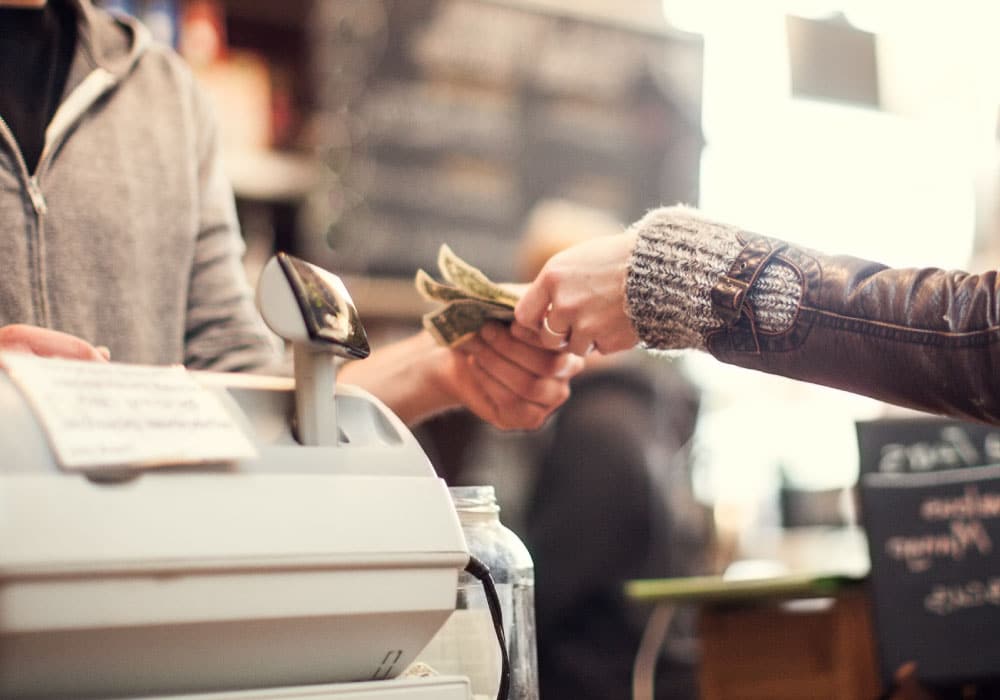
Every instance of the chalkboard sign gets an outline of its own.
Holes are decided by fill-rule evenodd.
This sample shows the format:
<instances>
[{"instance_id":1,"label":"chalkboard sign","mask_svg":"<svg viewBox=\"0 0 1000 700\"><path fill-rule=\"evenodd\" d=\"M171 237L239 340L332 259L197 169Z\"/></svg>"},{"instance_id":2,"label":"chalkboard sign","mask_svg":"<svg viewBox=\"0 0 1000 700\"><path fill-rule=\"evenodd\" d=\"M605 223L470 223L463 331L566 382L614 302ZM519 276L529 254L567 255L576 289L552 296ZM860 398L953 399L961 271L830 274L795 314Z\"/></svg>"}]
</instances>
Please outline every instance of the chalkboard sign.
<instances>
[{"instance_id":1,"label":"chalkboard sign","mask_svg":"<svg viewBox=\"0 0 1000 700\"><path fill-rule=\"evenodd\" d=\"M860 470L861 474L876 473L919 473L1000 463L1000 427L936 417L920 417L858 421L856 425L860 457Z\"/></svg>"},{"instance_id":2,"label":"chalkboard sign","mask_svg":"<svg viewBox=\"0 0 1000 700\"><path fill-rule=\"evenodd\" d=\"M861 456L860 496L871 561L870 580L883 679L888 684L895 671L907 662L916 662L916 677L925 684L942 686L1000 680L1000 463L1000 429L957 421L922 419L866 422L857 426Z\"/></svg>"}]
</instances>

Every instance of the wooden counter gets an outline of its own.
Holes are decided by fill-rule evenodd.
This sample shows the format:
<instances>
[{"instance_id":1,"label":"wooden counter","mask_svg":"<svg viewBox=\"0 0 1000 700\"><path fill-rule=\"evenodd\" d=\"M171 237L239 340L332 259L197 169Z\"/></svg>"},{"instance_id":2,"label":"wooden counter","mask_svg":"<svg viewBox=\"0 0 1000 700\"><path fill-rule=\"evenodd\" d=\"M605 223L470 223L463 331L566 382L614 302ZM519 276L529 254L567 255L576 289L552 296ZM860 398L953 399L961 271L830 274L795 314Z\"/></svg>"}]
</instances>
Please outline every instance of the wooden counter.
<instances>
[{"instance_id":1,"label":"wooden counter","mask_svg":"<svg viewBox=\"0 0 1000 700\"><path fill-rule=\"evenodd\" d=\"M868 600L864 585L848 586L833 597L780 602L774 601L749 604L702 604L700 612L700 631L703 649L700 677L701 697L705 700L729 700L736 698L751 700L854 700L878 697L879 682Z\"/></svg>"},{"instance_id":2,"label":"wooden counter","mask_svg":"<svg viewBox=\"0 0 1000 700\"><path fill-rule=\"evenodd\" d=\"M701 647L700 687L702 700L852 700L876 698L881 690L866 577L867 559L863 538L856 529L837 532L826 529L792 531L763 539L754 553L784 567L779 573L749 578L699 577L628 582L625 593L635 600L657 603L636 662L635 700L653 698L649 667L655 662L672 607L679 604L698 604Z\"/></svg>"}]
</instances>

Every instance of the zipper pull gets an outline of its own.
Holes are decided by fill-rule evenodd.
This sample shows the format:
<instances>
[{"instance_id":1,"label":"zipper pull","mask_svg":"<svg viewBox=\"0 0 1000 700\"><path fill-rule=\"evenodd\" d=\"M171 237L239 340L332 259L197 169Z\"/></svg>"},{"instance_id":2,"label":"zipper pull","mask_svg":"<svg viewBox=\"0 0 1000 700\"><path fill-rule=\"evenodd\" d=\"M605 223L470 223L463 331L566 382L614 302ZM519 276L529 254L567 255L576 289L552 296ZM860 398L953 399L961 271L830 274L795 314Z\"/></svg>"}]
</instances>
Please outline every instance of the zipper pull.
<instances>
[{"instance_id":1,"label":"zipper pull","mask_svg":"<svg viewBox=\"0 0 1000 700\"><path fill-rule=\"evenodd\" d=\"M47 214L47 205L44 197L36 181L33 177L28 179L28 190L34 209L39 216Z\"/></svg>"}]
</instances>

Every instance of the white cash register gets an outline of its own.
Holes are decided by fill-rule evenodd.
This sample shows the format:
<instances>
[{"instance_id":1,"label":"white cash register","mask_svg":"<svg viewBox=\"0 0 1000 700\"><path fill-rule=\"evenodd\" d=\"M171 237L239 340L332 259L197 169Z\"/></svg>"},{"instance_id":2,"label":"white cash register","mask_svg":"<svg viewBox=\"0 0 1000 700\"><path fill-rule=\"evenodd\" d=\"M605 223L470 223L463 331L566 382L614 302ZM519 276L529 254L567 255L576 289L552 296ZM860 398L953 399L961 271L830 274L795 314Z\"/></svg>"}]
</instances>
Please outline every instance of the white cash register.
<instances>
[{"instance_id":1,"label":"white cash register","mask_svg":"<svg viewBox=\"0 0 1000 700\"><path fill-rule=\"evenodd\" d=\"M399 677L445 621L455 606L457 576L470 558L448 490L407 428L380 401L352 386L334 391L334 354L357 357L368 354L367 340L349 296L337 277L289 256L278 256L264 269L257 300L267 324L293 343L296 380L8 356L0 386L0 698L161 698L210 700L257 698L359 700L469 700L468 680L460 677ZM222 443L232 450L229 459L214 453Z\"/></svg>"}]
</instances>

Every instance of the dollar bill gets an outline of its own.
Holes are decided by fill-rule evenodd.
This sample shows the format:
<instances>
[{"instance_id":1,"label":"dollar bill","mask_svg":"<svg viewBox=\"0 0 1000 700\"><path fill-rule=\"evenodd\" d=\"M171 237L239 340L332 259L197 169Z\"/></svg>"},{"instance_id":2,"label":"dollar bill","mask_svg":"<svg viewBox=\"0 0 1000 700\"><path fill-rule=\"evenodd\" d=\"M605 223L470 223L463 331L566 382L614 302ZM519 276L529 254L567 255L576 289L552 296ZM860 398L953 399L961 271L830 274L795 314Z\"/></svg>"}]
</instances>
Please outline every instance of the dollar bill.
<instances>
[{"instance_id":1,"label":"dollar bill","mask_svg":"<svg viewBox=\"0 0 1000 700\"><path fill-rule=\"evenodd\" d=\"M470 295L462 290L455 286L438 282L422 269L418 269L415 278L415 285L422 298L427 301L447 303L453 301L469 299Z\"/></svg>"},{"instance_id":2,"label":"dollar bill","mask_svg":"<svg viewBox=\"0 0 1000 700\"><path fill-rule=\"evenodd\" d=\"M426 314L422 318L423 326L441 345L454 346L474 335L488 320L513 321L513 309L507 306L475 299L453 301L440 308Z\"/></svg>"},{"instance_id":3,"label":"dollar bill","mask_svg":"<svg viewBox=\"0 0 1000 700\"><path fill-rule=\"evenodd\" d=\"M475 333L489 320L512 321L514 308L519 298L519 293L515 290L494 282L479 270L460 258L446 245L442 245L438 257L438 265L445 282L437 281L422 269L417 271L414 282L422 298L443 305L423 316L423 325L440 344L451 346L461 343Z\"/></svg>"},{"instance_id":4,"label":"dollar bill","mask_svg":"<svg viewBox=\"0 0 1000 700\"><path fill-rule=\"evenodd\" d=\"M438 265L444 279L472 296L513 307L519 301L517 296L499 284L492 281L479 270L458 257L445 243L439 248Z\"/></svg>"}]
</instances>

